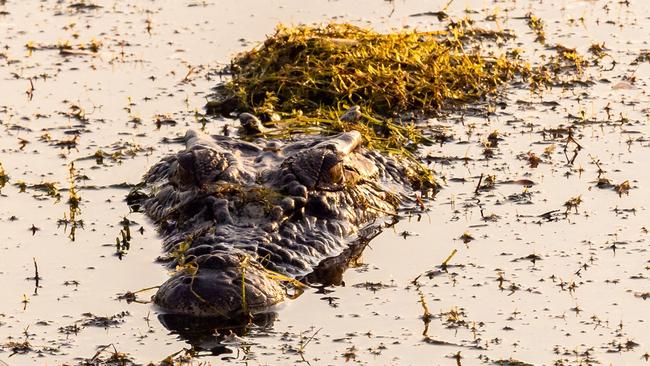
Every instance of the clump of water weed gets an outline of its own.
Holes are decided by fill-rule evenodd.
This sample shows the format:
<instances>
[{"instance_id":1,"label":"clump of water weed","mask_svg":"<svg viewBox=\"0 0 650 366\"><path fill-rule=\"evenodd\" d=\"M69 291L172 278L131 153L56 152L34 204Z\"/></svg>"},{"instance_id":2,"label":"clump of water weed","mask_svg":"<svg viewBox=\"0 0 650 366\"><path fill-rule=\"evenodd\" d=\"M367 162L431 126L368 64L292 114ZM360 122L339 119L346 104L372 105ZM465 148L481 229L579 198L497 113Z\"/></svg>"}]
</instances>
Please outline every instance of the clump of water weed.
<instances>
[{"instance_id":1,"label":"clump of water weed","mask_svg":"<svg viewBox=\"0 0 650 366\"><path fill-rule=\"evenodd\" d=\"M390 117L408 111L436 112L454 105L472 102L498 91L498 87L519 77L531 83L548 77L534 77L537 70L510 53L499 54L480 51L486 47L473 47L479 43L497 43L511 37L509 33L486 36L466 26L449 27L448 30L427 32L407 31L385 34L347 24L331 24L317 27L307 26L287 27L279 25L275 33L257 47L234 58L230 66L232 79L218 87L218 98L207 104L208 111L223 113L237 111L260 112L275 111L289 113L298 110L309 116L319 116L325 108L358 105L374 116Z\"/></svg>"},{"instance_id":2,"label":"clump of water weed","mask_svg":"<svg viewBox=\"0 0 650 366\"><path fill-rule=\"evenodd\" d=\"M271 137L290 138L292 134L333 133L354 130L361 132L367 148L412 158L419 145L432 143L415 124L419 116L435 115L495 96L507 85L518 80L537 90L558 82L569 69L562 60L533 67L521 57L520 52L498 52L505 41L513 38L513 34L505 31L487 31L472 27L470 21L450 23L446 30L425 32L409 31L382 33L348 24L287 27L279 24L275 33L258 46L235 57L229 66L230 80L217 86L215 97L205 106L209 113L229 115L233 112L251 112L273 129L259 128L257 134ZM413 180L423 186L435 186L432 172L420 165Z\"/></svg>"}]
</instances>

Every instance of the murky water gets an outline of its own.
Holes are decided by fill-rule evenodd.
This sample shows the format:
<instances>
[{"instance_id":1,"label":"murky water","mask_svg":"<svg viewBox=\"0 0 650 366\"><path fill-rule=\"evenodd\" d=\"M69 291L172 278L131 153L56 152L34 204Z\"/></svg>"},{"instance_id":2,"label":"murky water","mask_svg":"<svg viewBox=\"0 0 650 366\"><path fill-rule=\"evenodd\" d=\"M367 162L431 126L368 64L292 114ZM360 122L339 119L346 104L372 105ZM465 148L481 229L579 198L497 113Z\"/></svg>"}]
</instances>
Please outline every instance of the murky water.
<instances>
[{"instance_id":1,"label":"murky water","mask_svg":"<svg viewBox=\"0 0 650 366\"><path fill-rule=\"evenodd\" d=\"M451 137L445 144L422 151L446 183L425 216L403 220L371 242L359 264L344 275L345 286L310 291L281 307L271 327L253 327L241 337L225 334L191 341L204 350L189 363L309 364L492 364L497 361L518 360L536 365L645 364L650 356L648 296L650 292L648 243L650 170L647 84L650 68L647 58L634 62L650 46L650 4L640 1L452 1L447 11L453 18L469 17L485 28L514 29L518 37L510 46L522 48L526 57L533 60L550 51L538 42L523 18L529 11L544 20L547 44L560 43L587 55L590 44L604 43L608 56L584 71L596 82L591 86L549 90L540 95L521 90L508 91L505 105L488 114L430 120L431 128ZM201 117L207 94L220 79L216 71L237 52L249 49L279 24L347 21L383 30L409 26L424 30L444 26L434 17L409 15L442 9L446 1L427 3L416 1L227 2L215 1L98 1L95 9L89 1L0 1L0 161L10 180L0 191L0 360L12 365L55 365L99 362L122 352L137 363L158 362L189 347L188 340L164 329L152 305L119 301L119 294L158 285L168 277L165 269L153 260L160 254L160 241L150 223L141 214L128 214L123 183L135 184L150 165L183 146L165 142L195 127L215 133L234 121ZM125 256L115 255L124 216L133 221L131 245ZM496 129L502 137L489 160L485 158L485 140ZM614 186L629 180L632 189L619 195L613 186L598 188L598 178L608 178ZM81 201L71 220L70 164L74 163L73 186ZM495 176L495 186L475 192L480 176ZM61 55L55 45L70 42L75 51ZM529 151L542 159L537 167L531 167ZM455 248L446 272L438 268ZM41 278L36 288L34 260ZM572 127L574 142L569 142L567 127ZM475 238L464 244L463 232ZM151 291L138 296L147 301Z\"/></svg>"}]
</instances>

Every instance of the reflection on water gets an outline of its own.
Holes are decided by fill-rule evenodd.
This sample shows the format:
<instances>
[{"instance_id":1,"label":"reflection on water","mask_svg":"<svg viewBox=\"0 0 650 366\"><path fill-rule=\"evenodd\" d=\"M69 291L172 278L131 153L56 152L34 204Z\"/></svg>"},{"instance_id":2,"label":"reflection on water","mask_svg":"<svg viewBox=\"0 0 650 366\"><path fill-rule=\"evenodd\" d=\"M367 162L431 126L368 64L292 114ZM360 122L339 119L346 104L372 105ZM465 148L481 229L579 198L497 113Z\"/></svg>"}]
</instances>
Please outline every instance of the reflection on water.
<instances>
[{"instance_id":1,"label":"reflection on water","mask_svg":"<svg viewBox=\"0 0 650 366\"><path fill-rule=\"evenodd\" d=\"M239 346L244 346L246 342L240 337L249 335L252 328L258 333L271 328L277 316L273 311L268 313L262 313L249 317L236 318L230 319L208 318L194 318L186 316L169 314L159 314L158 319L162 325L181 340L190 345L193 351L203 356L208 355L212 355L216 356L224 354L230 354L234 351L228 347Z\"/></svg>"}]
</instances>

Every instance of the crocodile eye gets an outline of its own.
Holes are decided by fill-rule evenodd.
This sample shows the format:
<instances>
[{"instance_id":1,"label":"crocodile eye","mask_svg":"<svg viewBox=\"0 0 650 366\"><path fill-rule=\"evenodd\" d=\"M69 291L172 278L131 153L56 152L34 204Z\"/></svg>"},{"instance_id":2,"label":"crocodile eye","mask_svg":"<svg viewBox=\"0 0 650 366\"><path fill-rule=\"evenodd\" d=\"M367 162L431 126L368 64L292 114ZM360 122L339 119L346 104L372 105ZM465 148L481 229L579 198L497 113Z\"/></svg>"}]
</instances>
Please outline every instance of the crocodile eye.
<instances>
[{"instance_id":1,"label":"crocodile eye","mask_svg":"<svg viewBox=\"0 0 650 366\"><path fill-rule=\"evenodd\" d=\"M340 184L344 183L345 178L344 173L344 166L342 160L335 154L327 154L323 160L323 163L321 167L321 175L319 181L319 185L336 184Z\"/></svg>"},{"instance_id":2,"label":"crocodile eye","mask_svg":"<svg viewBox=\"0 0 650 366\"><path fill-rule=\"evenodd\" d=\"M171 180L176 183L176 185L182 186L190 184L194 181L192 174L194 167L194 155L190 152L185 152L177 155L177 161L178 165L173 175L170 179Z\"/></svg>"},{"instance_id":3,"label":"crocodile eye","mask_svg":"<svg viewBox=\"0 0 650 366\"><path fill-rule=\"evenodd\" d=\"M334 151L327 148L319 148L317 149L311 149L296 155L292 159L290 164L292 173L297 179L302 184L308 189L312 189L318 187L325 188L332 185L337 185L342 183L344 179L342 157Z\"/></svg>"},{"instance_id":4,"label":"crocodile eye","mask_svg":"<svg viewBox=\"0 0 650 366\"><path fill-rule=\"evenodd\" d=\"M199 149L194 152L195 159L194 164L195 169L194 174L198 182L202 183L214 181L222 172L228 168L228 161L222 153L209 149Z\"/></svg>"},{"instance_id":5,"label":"crocodile eye","mask_svg":"<svg viewBox=\"0 0 650 366\"><path fill-rule=\"evenodd\" d=\"M341 184L345 183L345 179L344 170L343 164L337 164L329 170L330 182L333 184Z\"/></svg>"},{"instance_id":6,"label":"crocodile eye","mask_svg":"<svg viewBox=\"0 0 650 366\"><path fill-rule=\"evenodd\" d=\"M177 184L183 186L193 184L201 184L211 182L217 179L222 172L229 167L227 159L219 152L208 149L197 149L184 152L177 155L178 166L175 172L173 179Z\"/></svg>"}]
</instances>

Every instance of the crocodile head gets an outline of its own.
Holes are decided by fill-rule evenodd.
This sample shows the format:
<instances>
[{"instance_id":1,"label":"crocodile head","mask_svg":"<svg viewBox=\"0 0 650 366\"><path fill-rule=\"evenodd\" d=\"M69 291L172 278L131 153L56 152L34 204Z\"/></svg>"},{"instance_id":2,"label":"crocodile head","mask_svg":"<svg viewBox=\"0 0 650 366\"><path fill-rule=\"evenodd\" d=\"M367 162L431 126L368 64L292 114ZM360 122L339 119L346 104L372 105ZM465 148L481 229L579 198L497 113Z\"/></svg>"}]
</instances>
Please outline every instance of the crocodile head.
<instances>
[{"instance_id":1,"label":"crocodile head","mask_svg":"<svg viewBox=\"0 0 650 366\"><path fill-rule=\"evenodd\" d=\"M185 150L163 160L151 169L138 189L139 203L147 215L157 223L164 239L164 248L172 259L172 267L180 269L159 288L154 298L155 303L167 313L204 317L231 317L244 313L262 312L286 299L285 287L279 281L309 275L323 260L341 255L354 243L360 230L369 225L378 217L396 213L398 205L397 197L406 197L410 192L404 165L397 160L363 148L361 134L355 130L332 136L311 136L296 142L265 140L249 142L221 136L208 136L194 132L187 132Z\"/></svg>"}]
</instances>

